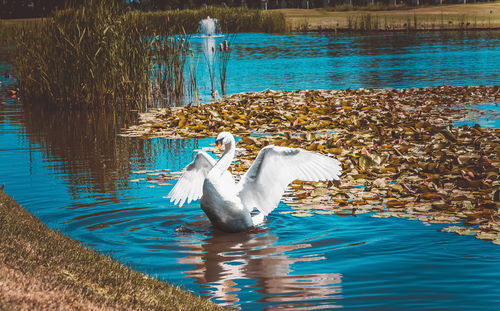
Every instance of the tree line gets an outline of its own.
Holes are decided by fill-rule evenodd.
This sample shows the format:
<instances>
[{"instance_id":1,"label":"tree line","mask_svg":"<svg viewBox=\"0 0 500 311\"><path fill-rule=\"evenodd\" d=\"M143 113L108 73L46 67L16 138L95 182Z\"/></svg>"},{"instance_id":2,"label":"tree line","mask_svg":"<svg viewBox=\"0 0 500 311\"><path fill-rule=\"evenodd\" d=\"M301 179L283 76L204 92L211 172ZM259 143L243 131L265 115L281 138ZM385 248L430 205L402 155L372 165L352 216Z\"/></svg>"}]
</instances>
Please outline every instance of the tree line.
<instances>
[{"instance_id":1,"label":"tree line","mask_svg":"<svg viewBox=\"0 0 500 311\"><path fill-rule=\"evenodd\" d=\"M403 4L408 6L423 5L460 3L482 1L490 1L488 0L101 0L104 1L117 1L122 3L131 9L149 11L179 9L193 9L205 6L223 6L232 7L245 6L250 8L263 9L294 8L315 8L340 5L363 6L377 4L390 6L395 4L399 5ZM0 19L19 18L46 17L51 15L54 10L77 6L87 0L0 0Z\"/></svg>"}]
</instances>

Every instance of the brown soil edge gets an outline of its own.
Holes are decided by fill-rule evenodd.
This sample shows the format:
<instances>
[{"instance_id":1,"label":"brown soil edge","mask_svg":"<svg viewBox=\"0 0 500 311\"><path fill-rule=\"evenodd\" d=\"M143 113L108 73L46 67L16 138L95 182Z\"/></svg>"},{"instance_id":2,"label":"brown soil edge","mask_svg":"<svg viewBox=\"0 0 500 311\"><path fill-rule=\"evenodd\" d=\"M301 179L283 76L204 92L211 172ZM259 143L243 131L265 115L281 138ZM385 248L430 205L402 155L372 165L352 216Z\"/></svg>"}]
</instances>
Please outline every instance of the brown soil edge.
<instances>
[{"instance_id":1,"label":"brown soil edge","mask_svg":"<svg viewBox=\"0 0 500 311\"><path fill-rule=\"evenodd\" d=\"M313 9L297 9L293 8L274 10L283 14L291 31L310 32L411 32L458 31L492 31L500 29L500 1L495 2L422 6L393 10L377 10L365 11L361 10L343 11L330 11L321 8ZM387 20L387 29L380 25L379 29L367 29L348 28L347 23L348 18L357 19L369 15L374 19L379 18L381 25ZM413 22L414 16L418 21L418 27L414 27ZM409 18L410 25L402 26ZM445 23L441 26L441 17ZM451 20L454 24L447 24ZM431 26L432 22L436 25Z\"/></svg>"},{"instance_id":2,"label":"brown soil edge","mask_svg":"<svg viewBox=\"0 0 500 311\"><path fill-rule=\"evenodd\" d=\"M109 257L100 254L85 247L76 241L48 227L18 204L1 189L0 194L0 310L140 310L223 310L209 301L191 294L181 289L128 268Z\"/></svg>"},{"instance_id":3,"label":"brown soil edge","mask_svg":"<svg viewBox=\"0 0 500 311\"><path fill-rule=\"evenodd\" d=\"M382 29L365 31L349 29L347 28L319 28L297 29L292 32L315 33L373 33L390 33L413 32L444 32L448 31L452 32L469 31L471 32L476 31L496 31L500 30L500 26L496 27L486 27L454 28L420 28L416 29L400 28Z\"/></svg>"}]
</instances>

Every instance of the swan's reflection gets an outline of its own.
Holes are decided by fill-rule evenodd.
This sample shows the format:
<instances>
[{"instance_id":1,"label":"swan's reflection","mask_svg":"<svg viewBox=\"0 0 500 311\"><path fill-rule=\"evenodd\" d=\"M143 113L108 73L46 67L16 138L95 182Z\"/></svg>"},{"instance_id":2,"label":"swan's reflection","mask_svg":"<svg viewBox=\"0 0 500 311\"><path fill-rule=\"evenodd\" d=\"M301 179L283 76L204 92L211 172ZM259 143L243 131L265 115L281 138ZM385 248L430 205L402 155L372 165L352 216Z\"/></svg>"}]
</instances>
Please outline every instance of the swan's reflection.
<instances>
[{"instance_id":1,"label":"swan's reflection","mask_svg":"<svg viewBox=\"0 0 500 311\"><path fill-rule=\"evenodd\" d=\"M292 258L289 252L312 247L307 243L288 245L278 245L278 237L269 233L264 229L256 229L253 231L230 234L213 231L200 239L190 235L181 237L181 244L191 249L191 254L179 261L196 267L186 272L187 276L193 278L207 289L199 294L206 295L222 305L239 308L240 295L241 287L255 287L254 291L260 294L259 302L267 306L273 303L273 308L292 309L331 308L340 306L331 304L341 293L341 273L325 273L302 275L293 275L292 265L299 262L319 261L326 258L316 254ZM245 280L255 280L255 285L243 285L238 281Z\"/></svg>"}]
</instances>

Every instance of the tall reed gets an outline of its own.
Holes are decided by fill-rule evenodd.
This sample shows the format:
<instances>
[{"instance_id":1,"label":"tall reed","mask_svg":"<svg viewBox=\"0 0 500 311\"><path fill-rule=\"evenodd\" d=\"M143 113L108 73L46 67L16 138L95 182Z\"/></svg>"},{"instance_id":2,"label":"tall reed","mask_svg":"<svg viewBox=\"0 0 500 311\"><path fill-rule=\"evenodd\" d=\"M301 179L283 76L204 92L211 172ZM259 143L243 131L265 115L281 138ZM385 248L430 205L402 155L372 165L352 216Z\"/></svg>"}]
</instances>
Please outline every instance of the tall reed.
<instances>
[{"instance_id":1,"label":"tall reed","mask_svg":"<svg viewBox=\"0 0 500 311\"><path fill-rule=\"evenodd\" d=\"M143 36L125 13L122 5L114 1L107 2L94 0L85 0L83 7L55 12L54 18L45 20L34 27L21 27L18 36L17 52L15 66L23 96L31 101L45 101L62 106L80 106L101 107L125 104L138 108L144 107L150 94L149 68L152 48L152 42Z\"/></svg>"},{"instance_id":2,"label":"tall reed","mask_svg":"<svg viewBox=\"0 0 500 311\"><path fill-rule=\"evenodd\" d=\"M189 76L189 82L187 86L188 97L187 99L192 103L199 104L198 84L196 72L199 62L199 55L195 56L195 55L191 49L189 50L188 51L188 60L187 65Z\"/></svg>"},{"instance_id":3,"label":"tall reed","mask_svg":"<svg viewBox=\"0 0 500 311\"><path fill-rule=\"evenodd\" d=\"M196 75L198 60L190 48L187 36L176 38L174 34L196 33L200 20L210 16L218 18L223 32L256 31L272 32L285 30L285 20L283 14L269 13L241 8L229 9L210 7L198 10L173 11L148 13L127 11L121 1L84 0L82 6L55 12L54 17L29 25L20 26L16 34L17 38L15 68L23 98L31 102L45 102L62 107L84 106L89 107L109 107L124 106L141 109L151 105L182 105L188 96L198 103L198 91ZM219 74L222 94L226 93L226 72L230 54L228 49L218 54ZM212 69L213 90L215 90L216 65Z\"/></svg>"},{"instance_id":4,"label":"tall reed","mask_svg":"<svg viewBox=\"0 0 500 311\"><path fill-rule=\"evenodd\" d=\"M365 32L376 31L380 30L380 23L378 15L366 14L361 15L347 16L347 29L349 30Z\"/></svg>"},{"instance_id":5,"label":"tall reed","mask_svg":"<svg viewBox=\"0 0 500 311\"><path fill-rule=\"evenodd\" d=\"M136 25L145 33L181 34L185 33L192 34L197 33L198 26L200 21L208 16L216 18L221 26L221 31L225 33L254 32L279 33L287 31L287 25L285 17L282 13L274 12L267 12L245 8L223 8L210 6L205 8L194 10L164 11L148 12L132 11L129 14Z\"/></svg>"},{"instance_id":6,"label":"tall reed","mask_svg":"<svg viewBox=\"0 0 500 311\"><path fill-rule=\"evenodd\" d=\"M226 40L222 43L220 43L218 52L219 76L221 95L225 96L227 92L226 88L227 82L226 84L227 78L227 72L228 64L230 59L231 53L233 50L232 46L232 42L234 42L235 34L230 34Z\"/></svg>"},{"instance_id":7,"label":"tall reed","mask_svg":"<svg viewBox=\"0 0 500 311\"><path fill-rule=\"evenodd\" d=\"M203 44L203 51L202 53L205 60L206 65L210 83L210 89L212 97L216 97L216 75L215 77L216 71L216 57L217 51L215 47L215 41L213 37L205 36Z\"/></svg>"},{"instance_id":8,"label":"tall reed","mask_svg":"<svg viewBox=\"0 0 500 311\"><path fill-rule=\"evenodd\" d=\"M185 71L187 58L190 52L189 40L186 40L186 37L177 36L177 37L170 36L168 37L158 37L154 38L153 50L154 54L152 68L153 77L152 86L154 91L153 98L157 106L176 106L184 103L186 87ZM190 78L195 78L190 68Z\"/></svg>"},{"instance_id":9,"label":"tall reed","mask_svg":"<svg viewBox=\"0 0 500 311\"><path fill-rule=\"evenodd\" d=\"M227 84L227 70L232 50L232 44L237 34L234 33L230 34L226 34L223 36L224 40L217 42L214 37L205 35L203 43L202 54L205 60L207 71L209 76L211 96L215 98L219 96L219 93L217 89L217 82L219 83L221 96L225 96L227 92L226 88ZM217 72L218 74L218 81L217 80Z\"/></svg>"},{"instance_id":10,"label":"tall reed","mask_svg":"<svg viewBox=\"0 0 500 311\"><path fill-rule=\"evenodd\" d=\"M12 22L4 20L0 20L0 46L7 46L15 44L16 34L19 27L19 22ZM28 24L28 21L23 23ZM33 22L30 23L33 24Z\"/></svg>"}]
</instances>

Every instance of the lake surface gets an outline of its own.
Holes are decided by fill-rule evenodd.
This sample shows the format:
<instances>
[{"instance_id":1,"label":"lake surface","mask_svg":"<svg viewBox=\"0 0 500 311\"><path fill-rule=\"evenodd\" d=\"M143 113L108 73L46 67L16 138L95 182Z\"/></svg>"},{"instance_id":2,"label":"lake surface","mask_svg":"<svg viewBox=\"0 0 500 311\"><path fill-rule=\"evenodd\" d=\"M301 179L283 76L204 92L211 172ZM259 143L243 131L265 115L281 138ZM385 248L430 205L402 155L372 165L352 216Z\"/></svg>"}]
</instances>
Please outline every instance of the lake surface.
<instances>
[{"instance_id":1,"label":"lake surface","mask_svg":"<svg viewBox=\"0 0 500 311\"><path fill-rule=\"evenodd\" d=\"M0 63L0 80L3 85L0 96L0 184L5 184L5 191L48 225L143 272L173 283L222 305L250 310L287 309L293 310L330 309L391 309L490 310L500 308L500 246L476 239L437 231L444 226L392 218L378 219L368 214L349 217L326 215L298 218L288 214L291 209L283 203L271 214L263 226L241 234L224 234L214 230L196 202L177 208L164 199L176 181L158 179L182 168L192 160L195 150L213 144L213 139L139 139L116 136L122 128L134 122L134 116L120 117L109 115L53 111L32 107L28 109L6 96L4 91L13 85L9 64L4 61ZM353 35L297 34L278 35L242 34L236 37L228 74L229 93L270 89L396 88L447 85L499 85L500 32L474 32L470 33L446 33Z\"/></svg>"},{"instance_id":2,"label":"lake surface","mask_svg":"<svg viewBox=\"0 0 500 311\"><path fill-rule=\"evenodd\" d=\"M457 86L470 85L497 85L500 80L500 35L496 32L439 32L437 33L394 33L357 35L341 34L337 35L316 33L276 35L250 34L239 34L229 42L232 49L227 71L228 93L259 91L267 89L280 90L370 88L404 88L449 85ZM205 96L210 95L210 80L206 68L206 53L200 53L208 46L216 46L226 38L222 36L212 38L193 36L191 42L200 56L197 76L201 81L200 90ZM218 67L216 63L215 70L218 77Z\"/></svg>"}]
</instances>

